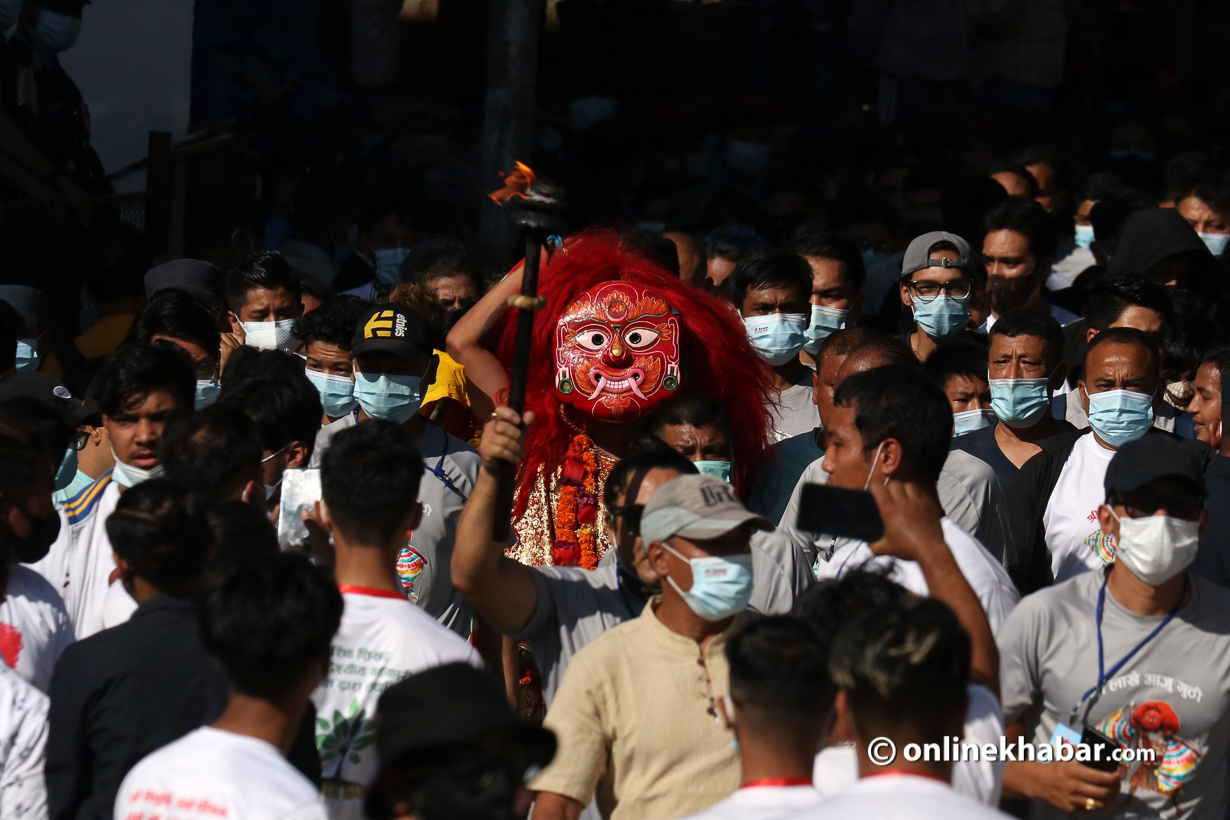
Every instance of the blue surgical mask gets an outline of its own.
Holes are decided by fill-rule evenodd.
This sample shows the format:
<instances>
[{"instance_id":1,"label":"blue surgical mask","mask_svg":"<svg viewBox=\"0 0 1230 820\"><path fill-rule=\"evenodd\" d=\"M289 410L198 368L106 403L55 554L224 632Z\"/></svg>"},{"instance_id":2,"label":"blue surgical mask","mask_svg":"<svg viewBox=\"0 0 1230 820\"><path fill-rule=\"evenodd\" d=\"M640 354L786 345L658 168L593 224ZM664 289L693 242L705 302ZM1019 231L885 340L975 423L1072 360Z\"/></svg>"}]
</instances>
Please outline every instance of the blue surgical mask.
<instances>
[{"instance_id":1,"label":"blue surgical mask","mask_svg":"<svg viewBox=\"0 0 1230 820\"><path fill-rule=\"evenodd\" d=\"M402 424L417 412L422 403L421 378L414 376L383 374L373 374L355 372L354 395L364 412L371 418L386 420Z\"/></svg>"},{"instance_id":2,"label":"blue surgical mask","mask_svg":"<svg viewBox=\"0 0 1230 820\"><path fill-rule=\"evenodd\" d=\"M349 377L339 376L311 370L304 371L309 380L318 390L325 415L335 418L343 416L353 411L358 402L354 395L355 389L355 381Z\"/></svg>"},{"instance_id":3,"label":"blue surgical mask","mask_svg":"<svg viewBox=\"0 0 1230 820\"><path fill-rule=\"evenodd\" d=\"M1030 427L1040 421L1051 406L1051 397L1047 378L1034 378L1032 379L990 379L989 383L992 400L992 407L997 417L1011 427L1018 428Z\"/></svg>"},{"instance_id":4,"label":"blue surgical mask","mask_svg":"<svg viewBox=\"0 0 1230 820\"><path fill-rule=\"evenodd\" d=\"M756 351L773 366L780 366L796 356L807 340L806 330L809 318L803 314L776 314L745 317L744 322L748 337Z\"/></svg>"},{"instance_id":5,"label":"blue surgical mask","mask_svg":"<svg viewBox=\"0 0 1230 820\"><path fill-rule=\"evenodd\" d=\"M0 31L7 31L17 24L22 10L22 0L0 0Z\"/></svg>"},{"instance_id":6,"label":"blue surgical mask","mask_svg":"<svg viewBox=\"0 0 1230 820\"><path fill-rule=\"evenodd\" d=\"M806 332L806 341L802 347L812 356L818 355L819 348L824 339L836 331L844 329L847 311L813 304L811 308L811 320Z\"/></svg>"},{"instance_id":7,"label":"blue surgical mask","mask_svg":"<svg viewBox=\"0 0 1230 820\"><path fill-rule=\"evenodd\" d=\"M889 254L882 253L870 248L866 248L861 251L861 256L865 270L869 270L889 258Z\"/></svg>"},{"instance_id":8,"label":"blue surgical mask","mask_svg":"<svg viewBox=\"0 0 1230 820\"><path fill-rule=\"evenodd\" d=\"M1228 241L1230 241L1230 234L1224 233L1209 233L1201 232L1197 234L1214 256L1220 256L1224 253Z\"/></svg>"},{"instance_id":9,"label":"blue surgical mask","mask_svg":"<svg viewBox=\"0 0 1230 820\"><path fill-rule=\"evenodd\" d=\"M77 469L69 483L63 488L55 491L52 496L53 502L57 507L73 499L84 490L93 485L96 479Z\"/></svg>"},{"instance_id":10,"label":"blue surgical mask","mask_svg":"<svg viewBox=\"0 0 1230 820\"><path fill-rule=\"evenodd\" d=\"M995 413L990 410L977 409L954 413L954 436L958 436L994 425L996 421Z\"/></svg>"},{"instance_id":11,"label":"blue surgical mask","mask_svg":"<svg viewBox=\"0 0 1230 820\"><path fill-rule=\"evenodd\" d=\"M1088 416L1091 427L1107 444L1117 448L1144 435L1152 425L1154 417L1152 405L1152 396L1129 390L1118 389L1097 393L1086 393L1089 403Z\"/></svg>"},{"instance_id":12,"label":"blue surgical mask","mask_svg":"<svg viewBox=\"0 0 1230 820\"><path fill-rule=\"evenodd\" d=\"M663 543L664 548L680 559L689 563L692 577L692 588L685 593L669 575L667 580L694 613L707 621L716 622L733 616L745 610L752 594L753 575L750 555L717 556L687 559L668 544Z\"/></svg>"},{"instance_id":13,"label":"blue surgical mask","mask_svg":"<svg viewBox=\"0 0 1230 820\"><path fill-rule=\"evenodd\" d=\"M62 52L73 46L76 42L80 33L82 21L79 17L70 17L43 9L39 11L39 16L35 26L30 32L31 38L37 43L55 52Z\"/></svg>"},{"instance_id":14,"label":"blue surgical mask","mask_svg":"<svg viewBox=\"0 0 1230 820\"><path fill-rule=\"evenodd\" d=\"M36 339L18 339L16 349L16 371L20 373L34 370L38 365L39 359L36 347Z\"/></svg>"},{"instance_id":15,"label":"blue surgical mask","mask_svg":"<svg viewBox=\"0 0 1230 820\"><path fill-rule=\"evenodd\" d=\"M69 446L55 476L55 482L54 489L58 491L67 488L72 482L77 473L78 463L78 458L77 451L73 446Z\"/></svg>"},{"instance_id":16,"label":"blue surgical mask","mask_svg":"<svg viewBox=\"0 0 1230 820\"><path fill-rule=\"evenodd\" d=\"M195 409L199 410L210 405L217 400L221 390L221 386L218 382L217 378L206 380L197 380L195 394Z\"/></svg>"},{"instance_id":17,"label":"blue surgical mask","mask_svg":"<svg viewBox=\"0 0 1230 820\"><path fill-rule=\"evenodd\" d=\"M123 463L116 455L113 446L109 445L115 463L112 474L112 480L122 488L129 489L149 479L160 477L164 474L164 469L161 463L152 468L147 469Z\"/></svg>"},{"instance_id":18,"label":"blue surgical mask","mask_svg":"<svg viewBox=\"0 0 1230 820\"><path fill-rule=\"evenodd\" d=\"M375 277L381 283L387 285L395 285L400 283L400 270L402 262L408 257L411 249L398 247L389 249L379 249L374 251L376 263L375 268Z\"/></svg>"},{"instance_id":19,"label":"blue surgical mask","mask_svg":"<svg viewBox=\"0 0 1230 820\"><path fill-rule=\"evenodd\" d=\"M704 460L693 462L694 465L701 474L712 476L721 479L727 483L731 482L732 463L728 461Z\"/></svg>"},{"instance_id":20,"label":"blue surgical mask","mask_svg":"<svg viewBox=\"0 0 1230 820\"><path fill-rule=\"evenodd\" d=\"M934 339L944 339L955 335L963 329L970 316L968 301L954 299L945 294L941 294L928 303L916 297L912 297L914 318L920 329L928 336Z\"/></svg>"},{"instance_id":21,"label":"blue surgical mask","mask_svg":"<svg viewBox=\"0 0 1230 820\"><path fill-rule=\"evenodd\" d=\"M1094 228L1090 225L1076 225L1074 235L1075 244L1084 249L1089 250L1095 238L1094 233Z\"/></svg>"}]
</instances>

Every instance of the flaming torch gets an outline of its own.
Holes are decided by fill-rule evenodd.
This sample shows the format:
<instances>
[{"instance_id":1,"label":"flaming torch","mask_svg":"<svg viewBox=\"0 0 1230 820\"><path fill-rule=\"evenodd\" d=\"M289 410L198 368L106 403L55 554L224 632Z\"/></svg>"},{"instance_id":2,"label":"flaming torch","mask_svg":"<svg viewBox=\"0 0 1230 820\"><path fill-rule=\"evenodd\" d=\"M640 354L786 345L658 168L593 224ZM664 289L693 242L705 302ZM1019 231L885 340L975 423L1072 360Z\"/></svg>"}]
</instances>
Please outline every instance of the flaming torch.
<instances>
[{"instance_id":1,"label":"flaming torch","mask_svg":"<svg viewBox=\"0 0 1230 820\"><path fill-rule=\"evenodd\" d=\"M525 251L520 294L510 296L506 304L517 310L517 323L507 405L519 414L523 412L530 359L535 311L545 306L545 300L536 293L542 250L550 236L564 232L564 222L560 214L563 196L562 189L539 177L526 165L518 160L512 172L504 175L505 187L487 195L500 206L515 201L520 205L510 216L513 223L522 230ZM501 461L497 509L509 511L509 516L496 516L492 537L500 542L507 539L515 490L515 466Z\"/></svg>"}]
</instances>

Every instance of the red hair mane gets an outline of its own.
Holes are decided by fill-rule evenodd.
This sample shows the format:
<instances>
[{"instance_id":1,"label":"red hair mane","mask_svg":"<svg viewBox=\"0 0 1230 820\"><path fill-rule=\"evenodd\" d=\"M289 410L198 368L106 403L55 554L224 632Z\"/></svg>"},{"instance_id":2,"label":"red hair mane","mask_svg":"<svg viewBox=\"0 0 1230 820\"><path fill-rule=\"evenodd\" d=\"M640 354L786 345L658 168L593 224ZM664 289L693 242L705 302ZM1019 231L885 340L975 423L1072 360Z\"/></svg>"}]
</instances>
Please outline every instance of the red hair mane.
<instances>
[{"instance_id":1,"label":"red hair mane","mask_svg":"<svg viewBox=\"0 0 1230 820\"><path fill-rule=\"evenodd\" d=\"M734 457L732 483L744 499L750 494L760 466L768 456L770 417L767 407L773 396L769 367L752 348L737 315L725 301L685 283L647 259L622 247L617 233L591 229L568 239L551 257L541 271L538 292L548 303L536 316L532 348L533 366L528 375L526 409L534 412L536 419L529 433L525 456L520 467L515 517L524 513L528 500L527 490L540 467L550 470L562 463L573 433L560 414L561 405L555 394L554 334L557 323L569 305L588 289L608 281L632 282L656 289L678 313L682 330L681 388L717 399L731 419ZM511 366L516 326L511 310L498 330L495 352L508 370Z\"/></svg>"}]
</instances>

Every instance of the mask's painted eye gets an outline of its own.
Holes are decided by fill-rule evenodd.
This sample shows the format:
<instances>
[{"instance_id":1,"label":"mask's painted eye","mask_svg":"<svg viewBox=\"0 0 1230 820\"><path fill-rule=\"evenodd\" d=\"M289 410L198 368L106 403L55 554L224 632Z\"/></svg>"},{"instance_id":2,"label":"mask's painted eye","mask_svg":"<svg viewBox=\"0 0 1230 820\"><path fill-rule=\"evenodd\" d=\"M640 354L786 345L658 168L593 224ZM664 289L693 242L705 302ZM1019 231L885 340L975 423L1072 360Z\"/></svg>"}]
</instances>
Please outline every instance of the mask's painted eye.
<instances>
[{"instance_id":1,"label":"mask's painted eye","mask_svg":"<svg viewBox=\"0 0 1230 820\"><path fill-rule=\"evenodd\" d=\"M591 351L597 351L603 349L607 343L608 339L605 331L590 329L578 333L575 338L577 343L584 348Z\"/></svg>"},{"instance_id":2,"label":"mask's painted eye","mask_svg":"<svg viewBox=\"0 0 1230 820\"><path fill-rule=\"evenodd\" d=\"M630 348L637 350L644 349L656 342L660 335L658 331L645 328L635 328L625 334L625 341Z\"/></svg>"}]
</instances>

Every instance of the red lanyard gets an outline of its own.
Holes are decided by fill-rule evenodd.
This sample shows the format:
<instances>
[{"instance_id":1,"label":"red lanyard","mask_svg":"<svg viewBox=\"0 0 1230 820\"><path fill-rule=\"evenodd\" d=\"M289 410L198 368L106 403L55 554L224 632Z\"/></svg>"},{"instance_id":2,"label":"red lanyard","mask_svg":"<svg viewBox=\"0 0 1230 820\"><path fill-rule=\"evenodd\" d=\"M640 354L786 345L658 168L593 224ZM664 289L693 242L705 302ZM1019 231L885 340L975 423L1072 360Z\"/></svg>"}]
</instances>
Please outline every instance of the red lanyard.
<instances>
[{"instance_id":1,"label":"red lanyard","mask_svg":"<svg viewBox=\"0 0 1230 820\"><path fill-rule=\"evenodd\" d=\"M407 600L404 595L397 592L386 590L341 583L338 587L339 591L344 594L357 594L383 598L390 598L403 600Z\"/></svg>"},{"instance_id":2,"label":"red lanyard","mask_svg":"<svg viewBox=\"0 0 1230 820\"><path fill-rule=\"evenodd\" d=\"M863 776L865 778L888 776L913 776L931 779L943 783L948 786L952 786L949 781L938 775L926 772L918 771L895 769L886 769Z\"/></svg>"},{"instance_id":3,"label":"red lanyard","mask_svg":"<svg viewBox=\"0 0 1230 820\"><path fill-rule=\"evenodd\" d=\"M765 778L752 781L743 784L740 788L769 787L802 786L812 786L813 782L810 778L792 777L784 777L782 778Z\"/></svg>"}]
</instances>

